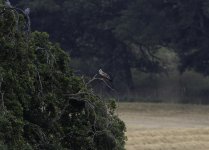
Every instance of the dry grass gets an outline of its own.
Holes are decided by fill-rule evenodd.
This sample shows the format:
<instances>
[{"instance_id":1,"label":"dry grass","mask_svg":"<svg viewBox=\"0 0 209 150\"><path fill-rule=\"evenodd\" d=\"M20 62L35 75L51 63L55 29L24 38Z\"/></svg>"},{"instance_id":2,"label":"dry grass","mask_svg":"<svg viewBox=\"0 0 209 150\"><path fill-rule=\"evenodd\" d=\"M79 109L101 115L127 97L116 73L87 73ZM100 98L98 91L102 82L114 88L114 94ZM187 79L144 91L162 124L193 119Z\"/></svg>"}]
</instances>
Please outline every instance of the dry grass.
<instances>
[{"instance_id":1,"label":"dry grass","mask_svg":"<svg viewBox=\"0 0 209 150\"><path fill-rule=\"evenodd\" d=\"M119 106L118 112L121 119L124 120L127 126L127 134L128 140L126 146L127 150L209 150L209 106L187 105L165 104L156 104L134 103L120 103Z\"/></svg>"}]
</instances>

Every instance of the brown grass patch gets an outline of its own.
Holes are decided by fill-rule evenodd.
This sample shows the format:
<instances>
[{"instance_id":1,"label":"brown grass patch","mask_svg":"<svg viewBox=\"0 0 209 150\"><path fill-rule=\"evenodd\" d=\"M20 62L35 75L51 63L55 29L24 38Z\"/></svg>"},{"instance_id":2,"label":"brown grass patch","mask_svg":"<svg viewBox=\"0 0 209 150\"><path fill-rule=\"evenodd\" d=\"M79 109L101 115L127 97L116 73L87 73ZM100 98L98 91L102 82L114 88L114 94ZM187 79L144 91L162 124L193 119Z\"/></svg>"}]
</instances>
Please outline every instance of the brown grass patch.
<instances>
[{"instance_id":1,"label":"brown grass patch","mask_svg":"<svg viewBox=\"0 0 209 150\"><path fill-rule=\"evenodd\" d=\"M134 103L120 103L119 106L118 112L121 119L124 120L127 126L127 134L128 140L126 146L127 150L198 150L209 150L209 106L188 105L166 104L156 104Z\"/></svg>"}]
</instances>

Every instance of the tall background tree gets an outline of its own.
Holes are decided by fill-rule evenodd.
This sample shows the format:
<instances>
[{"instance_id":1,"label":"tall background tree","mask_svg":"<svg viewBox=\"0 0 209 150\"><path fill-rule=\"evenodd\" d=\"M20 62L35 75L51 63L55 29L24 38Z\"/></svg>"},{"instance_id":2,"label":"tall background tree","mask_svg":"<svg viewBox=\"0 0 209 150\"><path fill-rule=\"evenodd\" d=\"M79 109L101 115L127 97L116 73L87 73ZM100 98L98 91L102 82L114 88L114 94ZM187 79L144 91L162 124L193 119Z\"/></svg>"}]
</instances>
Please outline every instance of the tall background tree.
<instances>
[{"instance_id":1,"label":"tall background tree","mask_svg":"<svg viewBox=\"0 0 209 150\"><path fill-rule=\"evenodd\" d=\"M191 0L186 1L182 0L161 0L157 1L151 0L137 0L132 3L121 18L121 21L119 25L119 29L125 33L121 32L122 36L131 41L132 43L148 45L149 46L164 46L169 48L173 48L179 55L181 61L180 70L182 71L186 69L193 69L204 74L208 74L208 63L209 58L208 51L208 31L209 33L208 24L208 19L209 1L199 0L201 1Z\"/></svg>"},{"instance_id":2,"label":"tall background tree","mask_svg":"<svg viewBox=\"0 0 209 150\"><path fill-rule=\"evenodd\" d=\"M153 61L148 57L136 57L133 49L125 40L118 37L117 28L118 19L123 15L122 11L126 10L131 2L123 0L100 0L102 1L94 0L73 0L69 1L47 0L43 1L33 0L28 3L25 1L21 1L22 4L30 6L32 10L32 16L33 28L42 31L47 31L52 35L52 39L60 42L62 47L68 51L74 59L78 60L80 65L77 64L77 69L89 76L92 76L94 72L101 68L110 73L113 78L114 84L122 88L119 90L133 88L133 84L131 68L134 66L142 70L157 71L158 65L158 61Z\"/></svg>"}]
</instances>

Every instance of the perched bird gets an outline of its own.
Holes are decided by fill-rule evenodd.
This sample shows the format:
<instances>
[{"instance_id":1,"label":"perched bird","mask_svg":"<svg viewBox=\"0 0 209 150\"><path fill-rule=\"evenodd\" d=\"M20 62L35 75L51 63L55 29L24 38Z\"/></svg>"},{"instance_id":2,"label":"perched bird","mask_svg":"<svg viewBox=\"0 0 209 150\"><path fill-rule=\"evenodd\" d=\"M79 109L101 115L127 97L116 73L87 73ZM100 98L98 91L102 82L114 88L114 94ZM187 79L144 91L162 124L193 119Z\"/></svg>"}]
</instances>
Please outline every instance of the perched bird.
<instances>
[{"instance_id":1,"label":"perched bird","mask_svg":"<svg viewBox=\"0 0 209 150\"><path fill-rule=\"evenodd\" d=\"M9 0L6 0L5 2L5 6L11 8L12 6Z\"/></svg>"},{"instance_id":2,"label":"perched bird","mask_svg":"<svg viewBox=\"0 0 209 150\"><path fill-rule=\"evenodd\" d=\"M30 13L30 8L26 8L24 11L25 16L26 15L29 15Z\"/></svg>"},{"instance_id":3,"label":"perched bird","mask_svg":"<svg viewBox=\"0 0 209 150\"><path fill-rule=\"evenodd\" d=\"M106 73L101 69L99 69L99 75L103 78L107 80L112 81L112 80L108 74Z\"/></svg>"}]
</instances>

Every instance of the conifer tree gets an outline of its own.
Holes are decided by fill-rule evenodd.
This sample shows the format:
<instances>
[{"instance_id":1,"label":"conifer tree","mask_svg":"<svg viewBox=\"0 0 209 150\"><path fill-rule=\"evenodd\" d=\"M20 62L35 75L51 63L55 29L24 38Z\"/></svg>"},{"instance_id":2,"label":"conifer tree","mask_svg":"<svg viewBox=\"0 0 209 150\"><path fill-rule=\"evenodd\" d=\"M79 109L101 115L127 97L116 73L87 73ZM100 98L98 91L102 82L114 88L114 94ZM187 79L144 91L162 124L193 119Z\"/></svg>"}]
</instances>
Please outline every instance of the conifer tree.
<instances>
[{"instance_id":1,"label":"conifer tree","mask_svg":"<svg viewBox=\"0 0 209 150\"><path fill-rule=\"evenodd\" d=\"M108 103L94 94L83 79L74 75L72 70L69 66L70 58L58 45L49 41L49 35L44 32L30 32L30 19L27 13L18 8L6 6L4 2L0 1L0 149L41 150L60 150L64 149L83 150L120 150L124 149L125 139L124 133L125 129L124 123L114 114L115 104L113 101Z\"/></svg>"}]
</instances>

